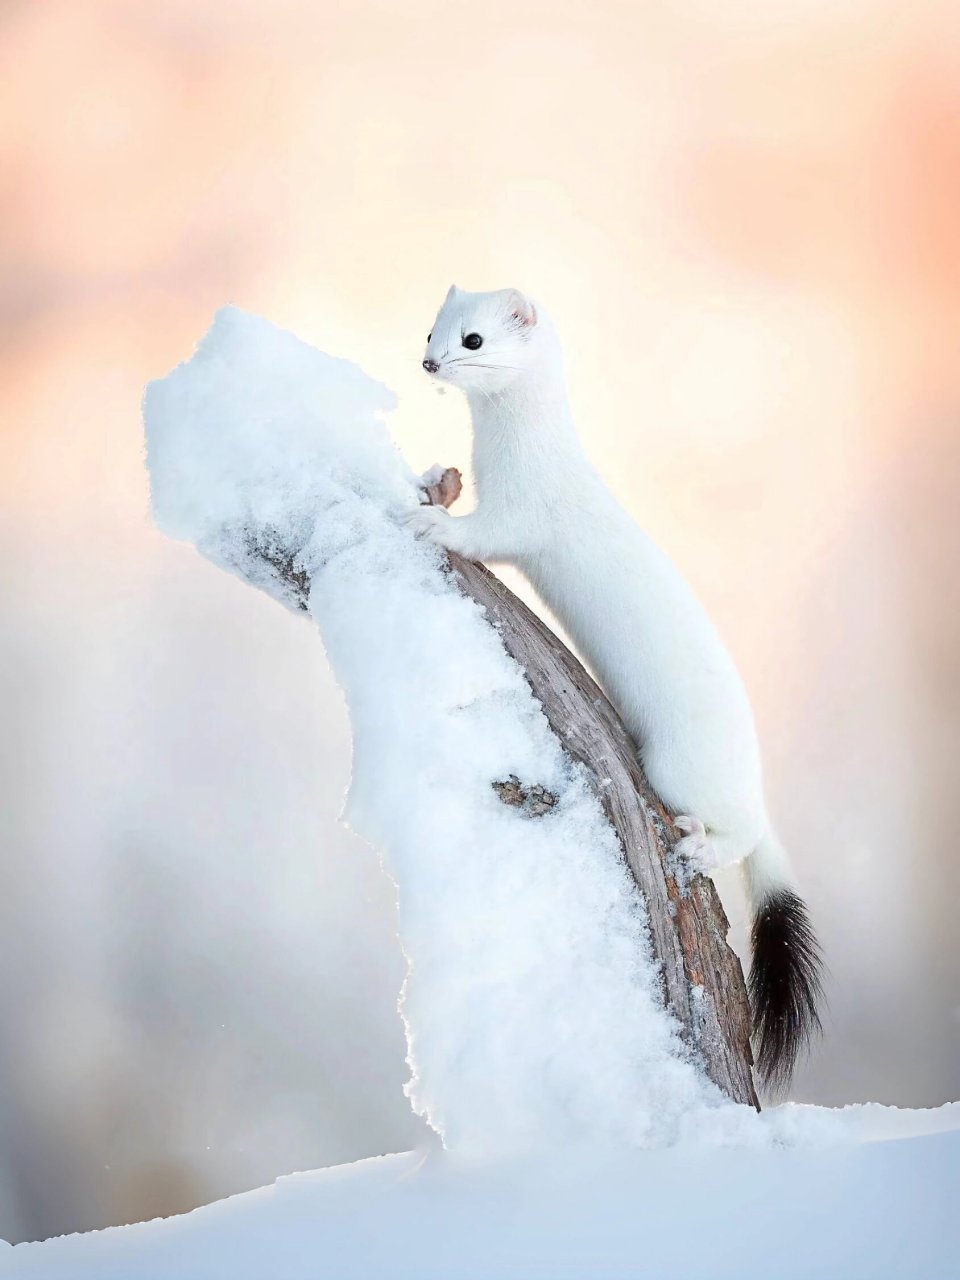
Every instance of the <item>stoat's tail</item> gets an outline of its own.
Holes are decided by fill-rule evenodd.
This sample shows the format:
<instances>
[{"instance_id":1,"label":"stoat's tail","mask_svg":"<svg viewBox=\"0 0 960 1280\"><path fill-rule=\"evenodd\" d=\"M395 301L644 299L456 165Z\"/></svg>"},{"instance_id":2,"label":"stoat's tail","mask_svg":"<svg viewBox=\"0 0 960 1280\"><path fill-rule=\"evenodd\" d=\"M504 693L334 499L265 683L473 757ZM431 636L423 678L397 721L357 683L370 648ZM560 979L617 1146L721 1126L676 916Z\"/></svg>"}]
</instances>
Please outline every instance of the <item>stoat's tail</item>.
<instances>
[{"instance_id":1,"label":"stoat's tail","mask_svg":"<svg viewBox=\"0 0 960 1280\"><path fill-rule=\"evenodd\" d=\"M822 959L804 901L794 892L787 857L773 833L769 831L746 861L745 870L753 911L751 939L752 957L748 986L752 1009L755 1061L762 1082L773 1090L788 1085L798 1056L821 1026L818 1006L822 999Z\"/></svg>"}]
</instances>

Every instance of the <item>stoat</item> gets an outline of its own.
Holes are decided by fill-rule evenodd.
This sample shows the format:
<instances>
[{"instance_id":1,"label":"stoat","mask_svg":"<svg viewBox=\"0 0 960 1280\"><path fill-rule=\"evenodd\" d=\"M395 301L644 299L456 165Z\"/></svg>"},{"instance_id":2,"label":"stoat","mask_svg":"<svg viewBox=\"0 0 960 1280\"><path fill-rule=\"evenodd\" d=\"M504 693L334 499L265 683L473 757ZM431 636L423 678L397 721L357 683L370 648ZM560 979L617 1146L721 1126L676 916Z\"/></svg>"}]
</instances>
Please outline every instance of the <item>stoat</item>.
<instances>
[{"instance_id":1,"label":"stoat","mask_svg":"<svg viewBox=\"0 0 960 1280\"><path fill-rule=\"evenodd\" d=\"M451 287L428 336L423 366L433 377L464 390L472 413L474 474L479 503L473 513L455 518L439 506L422 506L409 517L417 534L471 559L510 563L522 571L566 629L613 701L638 747L649 782L676 817L677 853L703 872L743 859L752 909L752 959L749 982L758 1070L766 1085L787 1084L799 1052L819 1026L820 954L804 903L796 893L788 859L773 830L765 808L758 741L751 708L737 669L707 614L675 566L623 510L585 456L572 420L559 341L551 322L531 300L516 290L472 293Z\"/></svg>"}]
</instances>

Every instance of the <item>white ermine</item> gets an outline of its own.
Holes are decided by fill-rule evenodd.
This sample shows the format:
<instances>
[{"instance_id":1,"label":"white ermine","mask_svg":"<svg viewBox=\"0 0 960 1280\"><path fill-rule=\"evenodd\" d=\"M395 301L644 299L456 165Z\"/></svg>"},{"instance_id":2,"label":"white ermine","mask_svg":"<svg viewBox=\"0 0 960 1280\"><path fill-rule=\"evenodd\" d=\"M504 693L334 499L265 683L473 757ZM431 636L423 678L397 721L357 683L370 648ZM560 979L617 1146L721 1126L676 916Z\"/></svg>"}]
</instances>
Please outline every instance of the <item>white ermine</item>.
<instances>
[{"instance_id":1,"label":"white ermine","mask_svg":"<svg viewBox=\"0 0 960 1280\"><path fill-rule=\"evenodd\" d=\"M819 1025L820 959L805 907L794 890L789 863L765 811L758 742L750 705L736 667L706 613L674 565L630 519L588 461L572 423L559 341L547 317L517 290L471 293L451 287L428 337L423 367L432 375L465 391L472 412L474 472L479 504L473 513L455 518L439 506L423 506L410 516L415 532L470 559L511 563L522 571L562 623L602 683L637 744L648 779L685 833L676 850L704 872L743 858L753 911L750 988L758 1069L767 1085L782 1086L789 1080L798 1052Z\"/></svg>"}]
</instances>

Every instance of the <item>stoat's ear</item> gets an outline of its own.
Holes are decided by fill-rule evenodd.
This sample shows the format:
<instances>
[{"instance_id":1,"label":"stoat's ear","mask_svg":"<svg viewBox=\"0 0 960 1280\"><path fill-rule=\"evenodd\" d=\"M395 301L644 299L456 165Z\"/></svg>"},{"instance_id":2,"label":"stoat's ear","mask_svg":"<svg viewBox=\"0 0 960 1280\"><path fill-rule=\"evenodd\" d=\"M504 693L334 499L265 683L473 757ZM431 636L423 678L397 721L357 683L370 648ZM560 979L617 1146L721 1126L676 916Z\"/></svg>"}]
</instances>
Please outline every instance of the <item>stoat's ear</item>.
<instances>
[{"instance_id":1,"label":"stoat's ear","mask_svg":"<svg viewBox=\"0 0 960 1280\"><path fill-rule=\"evenodd\" d=\"M527 328L532 328L537 322L537 314L533 302L516 289L506 290L506 301L509 314Z\"/></svg>"},{"instance_id":2,"label":"stoat's ear","mask_svg":"<svg viewBox=\"0 0 960 1280\"><path fill-rule=\"evenodd\" d=\"M449 289L445 299L445 303L451 301L459 292L458 287L454 284L452 284Z\"/></svg>"}]
</instances>

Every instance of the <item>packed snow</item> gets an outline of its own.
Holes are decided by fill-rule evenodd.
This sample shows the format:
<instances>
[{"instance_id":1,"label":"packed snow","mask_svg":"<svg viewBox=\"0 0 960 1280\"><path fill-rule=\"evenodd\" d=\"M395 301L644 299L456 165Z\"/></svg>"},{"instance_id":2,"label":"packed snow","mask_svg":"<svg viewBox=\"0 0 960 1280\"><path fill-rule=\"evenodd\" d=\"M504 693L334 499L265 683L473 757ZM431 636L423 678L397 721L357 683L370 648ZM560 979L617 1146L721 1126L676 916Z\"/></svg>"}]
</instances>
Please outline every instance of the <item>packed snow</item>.
<instances>
[{"instance_id":1,"label":"packed snow","mask_svg":"<svg viewBox=\"0 0 960 1280\"><path fill-rule=\"evenodd\" d=\"M345 817L379 851L398 888L400 937L409 968L401 1002L408 1043L410 1101L441 1138L425 1150L302 1175L179 1218L0 1250L0 1275L69 1280L313 1280L318 1277L657 1277L939 1277L951 1274L959 1241L948 1192L960 1172L960 1105L916 1113L864 1105L839 1112L787 1105L758 1114L724 1100L685 1052L658 998L641 901L597 802L554 738L521 673L479 608L456 589L440 552L413 540L402 519L419 500L419 483L392 443L385 421L394 397L355 366L322 354L265 321L230 308L221 312L193 358L147 390L145 413L154 513L159 526L297 609L296 593L251 553L251 540L311 579L309 606L349 705L354 741L353 776ZM502 804L490 784L512 774L559 796L553 812L533 820Z\"/></svg>"}]
</instances>

